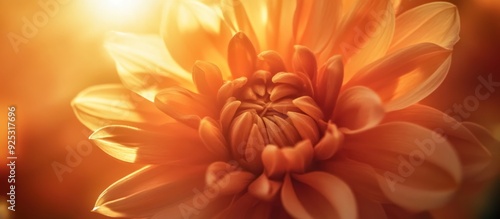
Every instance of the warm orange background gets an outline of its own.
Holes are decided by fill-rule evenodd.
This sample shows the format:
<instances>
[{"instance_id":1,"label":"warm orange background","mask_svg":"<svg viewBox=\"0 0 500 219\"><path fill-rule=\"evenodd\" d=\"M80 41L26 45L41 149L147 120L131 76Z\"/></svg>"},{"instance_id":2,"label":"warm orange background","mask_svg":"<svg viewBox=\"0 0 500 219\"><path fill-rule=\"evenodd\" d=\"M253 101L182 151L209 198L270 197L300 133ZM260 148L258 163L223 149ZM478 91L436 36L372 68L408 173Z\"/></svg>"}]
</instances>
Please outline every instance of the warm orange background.
<instances>
[{"instance_id":1,"label":"warm orange background","mask_svg":"<svg viewBox=\"0 0 500 219\"><path fill-rule=\"evenodd\" d=\"M119 83L113 62L104 50L102 43L106 32L112 30L132 32L154 33L158 31L161 9L161 0L142 0L132 7L120 7L140 1L121 0L65 0L46 24L39 27L36 35L28 40L28 44L20 44L18 54L13 49L6 35L11 32L21 35L22 18L32 19L34 15L42 10L37 2L50 2L55 0L19 0L0 2L0 138L1 176L0 201L5 204L6 177L7 171L4 162L6 155L6 130L7 106L13 105L17 106L17 133L16 214L18 219L37 218L66 218L70 219L105 218L90 211L98 194L110 184L139 166L114 160L95 147L89 155L83 157L81 163L72 169L72 173L64 173L60 183L52 168L53 161L64 164L68 152L66 148L76 149L78 145L87 142L88 130L78 122L71 109L70 102L80 91L89 86L104 83ZM462 21L461 41L456 45L451 69L448 77L442 86L431 96L423 101L442 110L450 109L456 103L461 104L466 97L474 94L474 89L480 82L476 79L480 75L487 76L493 73L493 80L500 81L500 2L496 0L464 0L462 1L449 1L458 5ZM477 122L487 127L500 137L500 87L488 100L480 102L479 108L467 120ZM403 0L403 6L408 7L422 1L416 0ZM0 218L5 207L0 205Z\"/></svg>"}]
</instances>

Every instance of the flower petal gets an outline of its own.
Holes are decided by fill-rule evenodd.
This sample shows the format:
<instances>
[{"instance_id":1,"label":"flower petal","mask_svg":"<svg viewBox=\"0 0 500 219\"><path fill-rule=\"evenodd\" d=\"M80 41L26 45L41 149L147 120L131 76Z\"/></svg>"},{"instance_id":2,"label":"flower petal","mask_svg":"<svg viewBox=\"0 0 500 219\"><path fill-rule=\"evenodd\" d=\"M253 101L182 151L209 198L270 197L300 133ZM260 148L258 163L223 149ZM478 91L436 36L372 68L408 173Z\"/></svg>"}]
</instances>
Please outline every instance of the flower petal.
<instances>
[{"instance_id":1,"label":"flower petal","mask_svg":"<svg viewBox=\"0 0 500 219\"><path fill-rule=\"evenodd\" d=\"M368 87L378 93L384 103L386 110L390 111L404 108L418 102L434 91L441 83L446 76L451 62L451 51L431 43L422 43L398 51L367 66L358 72L343 88L344 90L352 86L361 85Z\"/></svg>"},{"instance_id":2,"label":"flower petal","mask_svg":"<svg viewBox=\"0 0 500 219\"><path fill-rule=\"evenodd\" d=\"M380 99L379 96L370 89L366 87L356 86L348 89L341 93L338 99L337 104L332 120L339 128L351 131L362 131L373 127L379 124L382 119L383 119L385 112Z\"/></svg>"},{"instance_id":3,"label":"flower petal","mask_svg":"<svg viewBox=\"0 0 500 219\"><path fill-rule=\"evenodd\" d=\"M306 47L304 46L296 45L294 46L295 50L293 57L293 63L292 61L294 72L298 73L302 73L307 75L311 81L314 80L315 77L317 73L317 65L316 58L313 52Z\"/></svg>"},{"instance_id":4,"label":"flower petal","mask_svg":"<svg viewBox=\"0 0 500 219\"><path fill-rule=\"evenodd\" d=\"M240 32L234 35L231 39L228 46L228 62L233 78L245 77L249 78L255 70L257 55L252 43L244 33Z\"/></svg>"},{"instance_id":5,"label":"flower petal","mask_svg":"<svg viewBox=\"0 0 500 219\"><path fill-rule=\"evenodd\" d=\"M414 123L434 131L438 134L435 139L440 138L438 135L443 135L451 144L459 155L464 174L465 179L473 178L491 163L491 154L475 136L465 126L446 114L430 107L422 105L414 105L398 111L394 111L387 114L384 122L402 121ZM433 138L429 140L435 140Z\"/></svg>"},{"instance_id":6,"label":"flower petal","mask_svg":"<svg viewBox=\"0 0 500 219\"><path fill-rule=\"evenodd\" d=\"M209 62L197 61L194 65L192 73L192 78L195 85L197 89L200 94L206 95L215 99L217 95L219 89L222 85L223 81L221 72L219 68L215 65Z\"/></svg>"},{"instance_id":7,"label":"flower petal","mask_svg":"<svg viewBox=\"0 0 500 219\"><path fill-rule=\"evenodd\" d=\"M173 119L162 113L149 101L141 97L120 85L100 85L85 89L71 102L75 114L82 123L91 130L95 130L106 125L129 125L141 127L150 126L155 126L174 121Z\"/></svg>"},{"instance_id":8,"label":"flower petal","mask_svg":"<svg viewBox=\"0 0 500 219\"><path fill-rule=\"evenodd\" d=\"M218 157L223 160L229 157L228 145L219 126L216 121L209 117L206 117L201 120L198 130L198 133L206 148L214 155Z\"/></svg>"},{"instance_id":9,"label":"flower petal","mask_svg":"<svg viewBox=\"0 0 500 219\"><path fill-rule=\"evenodd\" d=\"M326 160L334 156L335 154L340 148L342 144L344 137L342 132L338 130L337 126L329 123L328 125L327 123L327 128L323 136L317 144L315 145L314 150L314 155L315 159L320 160Z\"/></svg>"},{"instance_id":10,"label":"flower petal","mask_svg":"<svg viewBox=\"0 0 500 219\"><path fill-rule=\"evenodd\" d=\"M203 186L203 178L204 166L193 166L189 165L185 166L158 165L156 166L147 166L117 181L103 191L96 202L95 207L93 211L112 217L148 217L153 215L162 208L169 205L177 205L179 201L194 195L191 189Z\"/></svg>"},{"instance_id":11,"label":"flower petal","mask_svg":"<svg viewBox=\"0 0 500 219\"><path fill-rule=\"evenodd\" d=\"M212 189L218 191L218 194L223 195L231 195L239 193L246 189L248 185L252 182L255 177L252 173L237 169L237 164L231 164L223 162L214 162L209 166L207 170L206 177L207 186Z\"/></svg>"},{"instance_id":12,"label":"flower petal","mask_svg":"<svg viewBox=\"0 0 500 219\"><path fill-rule=\"evenodd\" d=\"M353 46L359 51L353 51L355 54L349 54L348 48L344 48L347 58L351 55L345 66L345 80L348 81L357 72L365 66L385 56L391 44L395 27L395 18L393 6L390 2L386 1L385 2L371 10L369 19L357 25L355 31L358 34L354 36Z\"/></svg>"},{"instance_id":13,"label":"flower petal","mask_svg":"<svg viewBox=\"0 0 500 219\"><path fill-rule=\"evenodd\" d=\"M360 53L357 63L363 63L362 57L366 58L367 63L372 60L379 58L384 55L390 43L393 33L394 19L393 6L389 0L371 1L362 1L342 0L343 9L342 12L342 18L333 38L323 52L319 57L319 63L323 63L330 57L334 55L341 54L348 61L351 57ZM345 72L350 74L345 77L350 78L354 72ZM354 62L351 68L355 66Z\"/></svg>"},{"instance_id":14,"label":"flower petal","mask_svg":"<svg viewBox=\"0 0 500 219\"><path fill-rule=\"evenodd\" d=\"M452 146L442 137L428 143L427 141L436 137L432 131L414 124L401 122L393 122L380 125L366 131L345 136L342 154L349 158L372 166L376 172L379 185L384 195L393 203L411 211L419 211L431 209L446 203L452 196L458 187L462 177L459 158ZM356 189L355 183L351 185Z\"/></svg>"},{"instance_id":15,"label":"flower petal","mask_svg":"<svg viewBox=\"0 0 500 219\"><path fill-rule=\"evenodd\" d=\"M456 6L447 2L433 2L410 9L398 16L396 20L396 27L392 44L390 50L392 52L405 47L420 43L427 42L433 43L447 49L452 49L459 39L460 25L460 19Z\"/></svg>"},{"instance_id":16,"label":"flower petal","mask_svg":"<svg viewBox=\"0 0 500 219\"><path fill-rule=\"evenodd\" d=\"M278 210L274 208L274 206L267 202L262 201L248 193L246 193L240 197L231 204L226 215L219 219L234 218L257 219L270 219L275 218L272 212ZM283 217L278 217L281 218Z\"/></svg>"},{"instance_id":17,"label":"flower petal","mask_svg":"<svg viewBox=\"0 0 500 219\"><path fill-rule=\"evenodd\" d=\"M357 212L355 198L348 185L340 179L327 173L317 171L304 174L293 174L292 177L286 176L281 195L283 205L289 214L296 218L339 218L344 219L353 218L357 218Z\"/></svg>"},{"instance_id":18,"label":"flower petal","mask_svg":"<svg viewBox=\"0 0 500 219\"><path fill-rule=\"evenodd\" d=\"M315 83L314 98L317 104L322 108L326 118L330 118L331 114L332 114L336 104L338 95L340 91L342 84L344 71L343 69L342 56L332 56L318 72L313 82Z\"/></svg>"},{"instance_id":19,"label":"flower petal","mask_svg":"<svg viewBox=\"0 0 500 219\"><path fill-rule=\"evenodd\" d=\"M263 165L264 165L265 174L269 177L273 178L276 177L281 177L286 172L287 166L287 161L281 149L274 145L269 145L264 148L264 149L261 155Z\"/></svg>"},{"instance_id":20,"label":"flower petal","mask_svg":"<svg viewBox=\"0 0 500 219\"><path fill-rule=\"evenodd\" d=\"M164 9L160 32L163 39L168 50L172 55L177 63L185 69L188 70L192 69L193 64L198 60L202 60L211 62L217 65L221 69L224 76L229 76L229 72L225 61L227 44L231 36L230 30L225 23L220 17L216 9L195 0L176 0L166 2Z\"/></svg>"},{"instance_id":21,"label":"flower petal","mask_svg":"<svg viewBox=\"0 0 500 219\"><path fill-rule=\"evenodd\" d=\"M276 197L281 188L281 182L272 180L267 177L266 174L261 174L258 178L251 183L248 188L248 193L251 194L256 197L266 201L270 201Z\"/></svg>"},{"instance_id":22,"label":"flower petal","mask_svg":"<svg viewBox=\"0 0 500 219\"><path fill-rule=\"evenodd\" d=\"M295 44L303 45L309 48L316 53L321 52L331 39L334 32L340 20L342 5L341 0L318 0L314 1L304 0L298 0L294 15L293 26L293 32L295 40Z\"/></svg>"},{"instance_id":23,"label":"flower petal","mask_svg":"<svg viewBox=\"0 0 500 219\"><path fill-rule=\"evenodd\" d=\"M127 162L152 164L177 163L183 164L194 163L205 163L217 159L217 155L211 153L204 147L195 130L180 123L171 123L162 126L157 130L148 130L127 126L116 125L112 126L106 126L95 131L89 138L106 153L120 160Z\"/></svg>"},{"instance_id":24,"label":"flower petal","mask_svg":"<svg viewBox=\"0 0 500 219\"><path fill-rule=\"evenodd\" d=\"M118 73L124 84L127 88L139 94L149 100L153 101L155 94L161 89L175 85L183 86L189 89L194 89L193 85L190 79L191 77L190 73L178 66L166 49L160 36L156 35L140 35L125 33L111 32L105 42L105 47L115 61Z\"/></svg>"},{"instance_id":25,"label":"flower petal","mask_svg":"<svg viewBox=\"0 0 500 219\"><path fill-rule=\"evenodd\" d=\"M188 90L181 87L174 87L163 90L156 95L155 100L155 104L159 109L165 113L178 121L182 122L189 125L194 128L198 129L199 123L202 117L209 116L216 119L215 106L209 101L211 100L205 98L201 95L192 92Z\"/></svg>"}]
</instances>

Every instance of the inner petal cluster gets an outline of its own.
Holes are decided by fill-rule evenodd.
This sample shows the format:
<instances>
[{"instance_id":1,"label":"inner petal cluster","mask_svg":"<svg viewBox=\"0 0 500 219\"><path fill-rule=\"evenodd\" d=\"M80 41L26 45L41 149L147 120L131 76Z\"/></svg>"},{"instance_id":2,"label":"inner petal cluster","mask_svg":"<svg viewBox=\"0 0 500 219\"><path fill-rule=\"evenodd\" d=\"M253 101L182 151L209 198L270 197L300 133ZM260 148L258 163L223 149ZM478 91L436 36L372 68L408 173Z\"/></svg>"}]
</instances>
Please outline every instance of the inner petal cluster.
<instances>
[{"instance_id":1,"label":"inner petal cluster","mask_svg":"<svg viewBox=\"0 0 500 219\"><path fill-rule=\"evenodd\" d=\"M322 111L311 97L312 89L308 89L310 82L305 75L301 75L301 73L279 72L272 73L265 70L256 70L251 76L238 78L228 82L220 88L218 97L221 102L225 99L220 115L220 120L224 134L228 143L232 157L249 170L259 172L262 168L261 154L266 146L271 145L281 148L293 147L302 140L307 140L314 144L319 141L320 131L320 125L323 118Z\"/></svg>"}]
</instances>

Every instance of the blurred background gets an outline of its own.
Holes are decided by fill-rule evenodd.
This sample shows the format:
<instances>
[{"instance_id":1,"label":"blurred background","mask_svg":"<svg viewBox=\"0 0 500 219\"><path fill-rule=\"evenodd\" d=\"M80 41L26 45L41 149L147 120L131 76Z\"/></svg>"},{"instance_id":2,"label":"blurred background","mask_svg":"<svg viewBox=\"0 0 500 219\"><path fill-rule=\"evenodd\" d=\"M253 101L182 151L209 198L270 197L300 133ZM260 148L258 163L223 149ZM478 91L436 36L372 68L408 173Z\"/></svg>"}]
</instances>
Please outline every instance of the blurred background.
<instances>
[{"instance_id":1,"label":"blurred background","mask_svg":"<svg viewBox=\"0 0 500 219\"><path fill-rule=\"evenodd\" d=\"M121 177L140 167L113 159L96 147L87 147L93 150L87 154L81 154L81 161L58 178L53 168L54 163L66 165L66 159L72 150L89 145L87 138L90 133L75 117L70 106L70 101L81 91L89 86L106 83L120 83L113 62L104 49L103 40L108 30L141 33L158 33L162 0L26 0L0 1L0 141L6 142L6 131L7 107L13 105L17 106L16 191L16 218L86 219L91 218L100 219L105 217L90 212L96 199L102 190ZM459 8L462 21L461 39L455 48L452 66L449 75L442 86L423 102L444 111L452 108L455 103L461 104L467 96L474 95L480 74L486 78L492 73L494 82L500 80L500 0L452 0ZM500 91L496 91L486 100L480 102L479 108L465 120L476 122L486 127L500 138ZM4 177L9 173L6 167L7 148L5 143L1 143L0 153L1 167L0 219L15 217L5 215L5 195L8 191ZM495 196L493 188L484 192L486 199L471 201L471 208L476 209L479 215L489 211L486 205L499 202L487 199ZM13 33L22 37L25 20L37 19L34 32L28 37L12 43ZM49 10L54 13L43 15L44 2L56 2L58 7ZM407 8L424 2L419 0L402 0L402 7Z\"/></svg>"}]
</instances>

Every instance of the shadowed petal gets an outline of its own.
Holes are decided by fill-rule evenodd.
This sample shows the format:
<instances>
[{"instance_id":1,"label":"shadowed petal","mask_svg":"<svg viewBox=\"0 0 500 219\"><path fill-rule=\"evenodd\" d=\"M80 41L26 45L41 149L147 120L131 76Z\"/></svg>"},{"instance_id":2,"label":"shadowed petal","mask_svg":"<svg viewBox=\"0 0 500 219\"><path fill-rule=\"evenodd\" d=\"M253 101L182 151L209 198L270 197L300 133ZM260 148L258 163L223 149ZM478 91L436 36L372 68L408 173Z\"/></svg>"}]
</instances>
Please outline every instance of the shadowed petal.
<instances>
[{"instance_id":1,"label":"shadowed petal","mask_svg":"<svg viewBox=\"0 0 500 219\"><path fill-rule=\"evenodd\" d=\"M310 172L305 174L293 174L292 177L287 175L282 189L281 196L283 205L289 214L296 218L335 218L344 219L357 218L357 210L354 196L348 185L338 178L325 172Z\"/></svg>"},{"instance_id":2,"label":"shadowed petal","mask_svg":"<svg viewBox=\"0 0 500 219\"><path fill-rule=\"evenodd\" d=\"M179 123L171 123L162 126L156 130L148 130L127 126L106 126L95 131L89 138L106 153L120 160L128 162L153 164L172 163L179 163L183 164L190 163L204 163L215 160L218 156L209 152L204 146L197 134L196 130Z\"/></svg>"},{"instance_id":3,"label":"shadowed petal","mask_svg":"<svg viewBox=\"0 0 500 219\"><path fill-rule=\"evenodd\" d=\"M443 135L451 144L459 155L464 174L465 179L473 178L491 163L491 154L471 132L463 125L451 117L442 112L427 106L421 105L414 105L401 110L388 113L383 122L404 121L413 123L427 128L433 130L437 133L435 138L430 139L426 142L432 141L440 135Z\"/></svg>"},{"instance_id":4,"label":"shadowed petal","mask_svg":"<svg viewBox=\"0 0 500 219\"><path fill-rule=\"evenodd\" d=\"M188 70L192 69L193 64L198 60L210 61L220 67L225 78L229 72L225 61L227 45L231 36L230 30L225 23L220 17L216 9L195 0L173 0L165 3L160 33L168 50L172 55L177 63L185 69Z\"/></svg>"},{"instance_id":5,"label":"shadowed petal","mask_svg":"<svg viewBox=\"0 0 500 219\"><path fill-rule=\"evenodd\" d=\"M393 203L412 211L420 211L436 207L447 202L452 196L458 187L462 176L460 161L454 149L444 138L438 138L428 144L426 140L435 138L433 131L414 124L401 122L393 122L380 125L374 128L356 134L346 135L343 147L343 155L351 159L370 165L376 172L377 181L384 195ZM351 186L356 190L356 182Z\"/></svg>"},{"instance_id":6,"label":"shadowed petal","mask_svg":"<svg viewBox=\"0 0 500 219\"><path fill-rule=\"evenodd\" d=\"M413 8L399 15L396 20L396 27L392 44L390 50L392 52L405 47L420 43L427 42L433 43L447 49L452 49L455 44L459 39L460 25L460 20L456 6L447 2L433 2Z\"/></svg>"},{"instance_id":7,"label":"shadowed petal","mask_svg":"<svg viewBox=\"0 0 500 219\"><path fill-rule=\"evenodd\" d=\"M174 87L163 90L156 95L155 100L155 105L162 111L173 118L190 126L197 129L200 121L202 117L209 116L216 119L215 107L213 103L210 103L210 100L206 98L199 94L194 93L188 90L181 87Z\"/></svg>"},{"instance_id":8,"label":"shadowed petal","mask_svg":"<svg viewBox=\"0 0 500 219\"><path fill-rule=\"evenodd\" d=\"M226 141L223 135L222 131L216 121L208 117L204 117L201 121L199 126L198 133L206 148L214 155L222 159L226 159L229 155L228 146Z\"/></svg>"},{"instance_id":9,"label":"shadowed petal","mask_svg":"<svg viewBox=\"0 0 500 219\"><path fill-rule=\"evenodd\" d=\"M194 88L190 79L191 77L190 73L178 66L166 49L160 36L156 35L140 35L125 33L112 32L108 36L105 43L106 48L115 61L118 73L125 87L139 94L152 102L155 95L159 90L172 86L177 85L190 89Z\"/></svg>"},{"instance_id":10,"label":"shadowed petal","mask_svg":"<svg viewBox=\"0 0 500 219\"><path fill-rule=\"evenodd\" d=\"M326 160L334 156L337 151L339 150L342 144L344 137L342 132L338 130L337 126L329 123L325 132L323 136L317 144L315 145L314 150L314 155L315 159L322 160Z\"/></svg>"},{"instance_id":11,"label":"shadowed petal","mask_svg":"<svg viewBox=\"0 0 500 219\"><path fill-rule=\"evenodd\" d=\"M95 207L93 211L112 217L148 217L153 215L159 210L169 205L177 205L180 200L193 196L192 188L203 187L204 166L181 166L160 165L158 166L147 166L117 181L103 191L96 202Z\"/></svg>"},{"instance_id":12,"label":"shadowed petal","mask_svg":"<svg viewBox=\"0 0 500 219\"><path fill-rule=\"evenodd\" d=\"M446 76L451 62L451 51L431 43L421 43L399 51L383 58L367 66L358 72L343 88L344 90L352 86L361 85L368 87L378 93L382 100L387 111L398 110L416 103L424 98L435 90L439 86Z\"/></svg>"},{"instance_id":13,"label":"shadowed petal","mask_svg":"<svg viewBox=\"0 0 500 219\"><path fill-rule=\"evenodd\" d=\"M296 45L294 46L295 50L293 57L293 63L292 61L294 72L306 74L312 82L315 78L317 73L317 63L316 58L313 52L306 47L304 46Z\"/></svg>"},{"instance_id":14,"label":"shadowed petal","mask_svg":"<svg viewBox=\"0 0 500 219\"><path fill-rule=\"evenodd\" d=\"M342 84L344 71L343 69L342 56L332 56L318 72L314 80L315 85L315 94L314 98L317 104L322 108L326 118L330 118L331 114L332 114L336 104L338 95L340 91Z\"/></svg>"},{"instance_id":15,"label":"shadowed petal","mask_svg":"<svg viewBox=\"0 0 500 219\"><path fill-rule=\"evenodd\" d=\"M251 183L248 188L248 193L251 194L256 197L266 201L270 201L275 198L279 191L280 191L282 182L280 181L275 181L270 179L265 175L267 174L261 174L258 178Z\"/></svg>"},{"instance_id":16,"label":"shadowed petal","mask_svg":"<svg viewBox=\"0 0 500 219\"><path fill-rule=\"evenodd\" d=\"M249 78L255 70L257 54L252 44L248 38L244 33L240 32L232 37L229 43L228 48L228 55L227 59L233 78L245 77Z\"/></svg>"},{"instance_id":17,"label":"shadowed petal","mask_svg":"<svg viewBox=\"0 0 500 219\"><path fill-rule=\"evenodd\" d=\"M241 192L245 190L255 177L252 173L237 169L236 163L232 165L228 163L222 162L214 162L208 167L206 175L206 180L208 188L213 188L213 190L217 190L220 195L233 195Z\"/></svg>"},{"instance_id":18,"label":"shadowed petal","mask_svg":"<svg viewBox=\"0 0 500 219\"><path fill-rule=\"evenodd\" d=\"M272 212L276 210L272 208L276 206L274 206L270 203L262 201L248 193L247 193L238 198L230 207L226 215L219 219L232 218L258 219L271 219L276 217L271 216Z\"/></svg>"},{"instance_id":19,"label":"shadowed petal","mask_svg":"<svg viewBox=\"0 0 500 219\"><path fill-rule=\"evenodd\" d=\"M344 128L350 131L362 131L378 125L383 118L385 113L382 103L378 95L369 88L360 86L356 86L343 91L338 98L337 105L332 120L340 128Z\"/></svg>"},{"instance_id":20,"label":"shadowed petal","mask_svg":"<svg viewBox=\"0 0 500 219\"><path fill-rule=\"evenodd\" d=\"M141 127L150 126L157 126L174 120L160 111L152 103L120 85L101 85L88 88L80 93L71 103L74 111L79 120L92 131L107 125L129 125Z\"/></svg>"}]
</instances>

